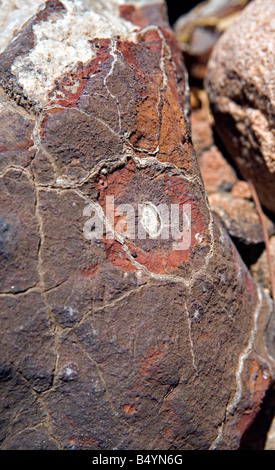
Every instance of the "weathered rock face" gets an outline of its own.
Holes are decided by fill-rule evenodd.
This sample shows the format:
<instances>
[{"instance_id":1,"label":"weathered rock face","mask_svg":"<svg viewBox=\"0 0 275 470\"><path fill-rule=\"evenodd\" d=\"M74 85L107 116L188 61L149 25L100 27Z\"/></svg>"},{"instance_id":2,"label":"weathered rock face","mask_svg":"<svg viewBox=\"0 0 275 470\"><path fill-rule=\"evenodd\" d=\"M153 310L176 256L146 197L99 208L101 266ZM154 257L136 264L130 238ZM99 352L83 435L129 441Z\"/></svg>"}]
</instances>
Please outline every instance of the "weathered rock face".
<instances>
[{"instance_id":1,"label":"weathered rock face","mask_svg":"<svg viewBox=\"0 0 275 470\"><path fill-rule=\"evenodd\" d=\"M253 181L262 204L269 210L274 212L275 202L275 144L274 121L275 105L274 64L275 28L274 24L275 4L268 0L255 0L248 5L233 24L227 30L219 40L215 47L208 65L206 85L216 124L216 128L228 151L234 159L240 172L245 179Z\"/></svg>"},{"instance_id":2,"label":"weathered rock face","mask_svg":"<svg viewBox=\"0 0 275 470\"><path fill-rule=\"evenodd\" d=\"M199 449L238 448L241 437L257 413L266 389L274 376L274 347L272 305L269 298L255 284L223 228L214 220L207 201L190 135L186 72L173 36L162 15L163 5L117 5L113 2L76 2L55 0L41 6L35 17L29 20L0 56L1 85L1 199L4 203L1 218L1 389L2 449L21 449ZM168 223L167 210L173 217L167 237L161 236ZM177 227L174 208L178 207L181 224ZM56 51L62 38L62 50Z\"/></svg>"}]
</instances>

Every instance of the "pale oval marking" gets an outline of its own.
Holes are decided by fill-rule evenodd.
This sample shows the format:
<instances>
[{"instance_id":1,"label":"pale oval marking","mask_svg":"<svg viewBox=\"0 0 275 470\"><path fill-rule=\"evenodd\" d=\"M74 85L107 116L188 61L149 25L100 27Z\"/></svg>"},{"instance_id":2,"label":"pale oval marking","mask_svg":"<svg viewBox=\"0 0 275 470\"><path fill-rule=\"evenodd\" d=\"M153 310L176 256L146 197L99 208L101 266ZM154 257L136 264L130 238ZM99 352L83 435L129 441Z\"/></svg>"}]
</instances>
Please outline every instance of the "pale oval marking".
<instances>
[{"instance_id":1,"label":"pale oval marking","mask_svg":"<svg viewBox=\"0 0 275 470\"><path fill-rule=\"evenodd\" d=\"M154 204L150 202L147 202L143 204L141 212L141 222L143 226L146 231L150 236L150 237L155 238L159 236L162 230L162 221L159 210L157 208Z\"/></svg>"}]
</instances>

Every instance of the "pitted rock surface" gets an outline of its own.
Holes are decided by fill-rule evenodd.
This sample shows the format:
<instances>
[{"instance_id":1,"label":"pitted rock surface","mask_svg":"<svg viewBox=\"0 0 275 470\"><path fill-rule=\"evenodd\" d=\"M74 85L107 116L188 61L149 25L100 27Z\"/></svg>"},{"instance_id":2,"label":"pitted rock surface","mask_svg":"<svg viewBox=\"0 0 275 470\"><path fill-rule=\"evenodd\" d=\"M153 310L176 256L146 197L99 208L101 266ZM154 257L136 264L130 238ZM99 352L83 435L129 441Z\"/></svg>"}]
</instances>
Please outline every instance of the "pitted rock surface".
<instances>
[{"instance_id":1,"label":"pitted rock surface","mask_svg":"<svg viewBox=\"0 0 275 470\"><path fill-rule=\"evenodd\" d=\"M1 199L4 203L1 218L1 359L1 445L3 449L237 449L244 432L256 416L266 390L274 376L274 322L271 299L255 284L227 234L211 213L190 136L189 119L189 93L185 68L173 35L163 15L163 4L118 5L114 2L76 2L80 9L68 0L45 2L0 55L1 84ZM52 29L67 25L77 52L79 38L85 61L59 63L59 77L47 77L47 65L53 58ZM186 205L190 211L186 215L189 243L180 248L172 235L164 239L156 236L164 218L158 210L159 204L179 206L182 216ZM142 207L141 221L147 232L146 238L131 237L125 231L124 206ZM74 27L93 17L101 17L101 31L82 30L80 40ZM93 238L93 225L89 220L96 212L105 224L101 239ZM114 201L114 221L109 218L108 201ZM134 229L138 229L139 218L134 218Z\"/></svg>"}]
</instances>

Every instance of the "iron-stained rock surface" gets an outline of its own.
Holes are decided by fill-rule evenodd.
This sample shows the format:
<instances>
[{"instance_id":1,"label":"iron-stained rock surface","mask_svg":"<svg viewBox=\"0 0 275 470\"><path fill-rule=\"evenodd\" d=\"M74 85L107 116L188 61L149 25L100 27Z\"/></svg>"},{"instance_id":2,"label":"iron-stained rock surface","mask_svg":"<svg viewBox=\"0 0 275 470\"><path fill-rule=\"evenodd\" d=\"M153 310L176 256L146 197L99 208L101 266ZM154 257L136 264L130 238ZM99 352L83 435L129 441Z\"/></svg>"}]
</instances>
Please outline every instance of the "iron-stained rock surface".
<instances>
[{"instance_id":1,"label":"iron-stained rock surface","mask_svg":"<svg viewBox=\"0 0 275 470\"><path fill-rule=\"evenodd\" d=\"M106 1L75 2L55 0L44 3L0 55L1 95L0 109L1 191L1 328L1 449L237 449L243 434L258 412L265 391L274 377L274 322L270 298L255 284L225 230L215 220L210 210L190 136L189 119L189 93L185 68L173 35L163 15L163 4L137 2L132 5ZM175 225L160 208L161 204L172 212L172 207L179 207L182 222L178 236L170 230L166 238L160 236L169 221L170 229ZM132 209L134 214L131 235L125 214ZM104 229L100 237L95 236L98 221L104 221ZM136 236L142 224L146 238Z\"/></svg>"},{"instance_id":2,"label":"iron-stained rock surface","mask_svg":"<svg viewBox=\"0 0 275 470\"><path fill-rule=\"evenodd\" d=\"M227 150L233 158L243 178L253 181L262 204L270 211L274 212L275 202L275 144L274 123L275 103L274 62L275 28L274 20L275 12L275 3L269 0L255 0L250 3L217 42L208 65L206 86L215 119L216 129L225 145Z\"/></svg>"}]
</instances>

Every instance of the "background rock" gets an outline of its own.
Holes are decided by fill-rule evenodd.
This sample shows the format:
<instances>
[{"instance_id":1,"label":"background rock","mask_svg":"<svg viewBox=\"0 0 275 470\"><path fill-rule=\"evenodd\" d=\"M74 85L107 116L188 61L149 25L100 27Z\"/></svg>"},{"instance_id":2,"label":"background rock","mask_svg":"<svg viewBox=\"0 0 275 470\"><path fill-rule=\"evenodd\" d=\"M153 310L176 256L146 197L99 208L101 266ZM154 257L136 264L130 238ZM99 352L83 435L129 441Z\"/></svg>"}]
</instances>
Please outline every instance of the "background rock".
<instances>
[{"instance_id":1,"label":"background rock","mask_svg":"<svg viewBox=\"0 0 275 470\"><path fill-rule=\"evenodd\" d=\"M265 450L275 450L275 419L273 419L273 420L268 433L265 445Z\"/></svg>"},{"instance_id":2,"label":"background rock","mask_svg":"<svg viewBox=\"0 0 275 470\"><path fill-rule=\"evenodd\" d=\"M267 252L265 249L255 264L251 268L253 274L255 278L262 285L266 288L271 296L272 291L270 271L270 267L268 261ZM275 236L271 236L269 240L270 250L273 269L275 274Z\"/></svg>"},{"instance_id":3,"label":"background rock","mask_svg":"<svg viewBox=\"0 0 275 470\"><path fill-rule=\"evenodd\" d=\"M199 80L203 80L206 74L207 64L213 48L218 39L236 18L242 10L249 2L249 0L207 0L209 1L200 2L192 9L187 13L179 17L173 26L180 49L183 51L185 60L187 64L191 79Z\"/></svg>"},{"instance_id":4,"label":"background rock","mask_svg":"<svg viewBox=\"0 0 275 470\"><path fill-rule=\"evenodd\" d=\"M256 245L265 242L262 225L257 211L253 202L246 199L247 198L234 197L230 194L225 192L218 192L220 193L213 194L209 196L209 202L213 212L220 217L232 238L245 245ZM273 223L269 218L265 216L265 222L269 235L274 234L275 228Z\"/></svg>"},{"instance_id":5,"label":"background rock","mask_svg":"<svg viewBox=\"0 0 275 470\"><path fill-rule=\"evenodd\" d=\"M232 25L226 30L217 43L209 61L206 82L206 87L214 116L216 129L227 150L234 160L243 178L252 181L255 186L262 205L270 211L274 213L275 193L275 163L274 159L275 149L274 120L275 99L274 90L274 76L273 72L275 35L274 22L275 7L274 2L255 0L247 6Z\"/></svg>"},{"instance_id":6,"label":"background rock","mask_svg":"<svg viewBox=\"0 0 275 470\"><path fill-rule=\"evenodd\" d=\"M206 192L207 192L210 206L214 214L218 216L226 228L228 232L240 249L245 246L245 252L249 248L253 252L255 246L265 242L263 229L256 206L253 200L250 188L248 183L242 179L236 170L229 161L226 153L215 136L215 126L213 122L209 117L209 111L204 107L198 109L196 108L191 110L191 127L192 139L197 156ZM275 226L273 221L265 213L264 220L269 236L274 234ZM253 259L254 253L251 254L252 263L254 263ZM245 256L247 260L247 254Z\"/></svg>"}]
</instances>

